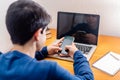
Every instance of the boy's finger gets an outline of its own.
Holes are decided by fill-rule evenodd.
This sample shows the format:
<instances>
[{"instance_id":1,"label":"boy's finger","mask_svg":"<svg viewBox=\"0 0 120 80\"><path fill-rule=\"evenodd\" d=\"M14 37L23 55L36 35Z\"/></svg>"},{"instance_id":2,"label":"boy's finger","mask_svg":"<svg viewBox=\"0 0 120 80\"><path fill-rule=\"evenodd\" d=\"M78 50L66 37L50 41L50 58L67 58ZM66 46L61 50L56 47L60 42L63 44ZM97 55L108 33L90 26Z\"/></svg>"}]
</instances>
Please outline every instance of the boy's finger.
<instances>
[{"instance_id":1,"label":"boy's finger","mask_svg":"<svg viewBox=\"0 0 120 80\"><path fill-rule=\"evenodd\" d=\"M56 43L61 43L64 39L64 37L63 37Z\"/></svg>"},{"instance_id":2,"label":"boy's finger","mask_svg":"<svg viewBox=\"0 0 120 80\"><path fill-rule=\"evenodd\" d=\"M59 43L58 46L60 47L62 44L63 43Z\"/></svg>"}]
</instances>

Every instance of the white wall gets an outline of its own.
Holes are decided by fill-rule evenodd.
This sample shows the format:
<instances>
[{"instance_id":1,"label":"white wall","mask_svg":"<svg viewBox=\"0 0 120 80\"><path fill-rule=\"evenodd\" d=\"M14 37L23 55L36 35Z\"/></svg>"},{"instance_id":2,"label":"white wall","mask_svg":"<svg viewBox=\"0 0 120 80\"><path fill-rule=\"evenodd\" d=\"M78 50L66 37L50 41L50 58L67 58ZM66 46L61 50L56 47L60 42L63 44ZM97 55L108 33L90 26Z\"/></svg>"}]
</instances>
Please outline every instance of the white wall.
<instances>
[{"instance_id":1,"label":"white wall","mask_svg":"<svg viewBox=\"0 0 120 80\"><path fill-rule=\"evenodd\" d=\"M100 34L116 36L119 36L120 37L120 8L119 10L120 6L120 0L33 0L35 1L42 5L48 12L52 17L52 21L50 25L49 23L49 27L54 28L56 28L57 20L57 12L60 11L64 11L85 13L90 13L99 14L101 16L100 23ZM16 0L0 0L0 51L5 51L9 49L12 44L11 44L9 36L6 30L5 23L5 19L6 11L9 5L10 4L14 1Z\"/></svg>"},{"instance_id":2,"label":"white wall","mask_svg":"<svg viewBox=\"0 0 120 80\"><path fill-rule=\"evenodd\" d=\"M100 34L108 35L117 36L119 36L120 38L120 21L119 23L120 19L120 0L37 0L39 3L40 4L44 6L51 15L53 19L52 23L48 26L55 28L56 28L57 19L56 14L57 16L57 11L66 11L71 12L86 13L90 13L99 14L100 16L100 32L99 30Z\"/></svg>"},{"instance_id":3,"label":"white wall","mask_svg":"<svg viewBox=\"0 0 120 80\"><path fill-rule=\"evenodd\" d=\"M5 17L8 6L14 1L16 0L0 0L0 51L4 51L9 50L12 45L10 40L9 35L6 29L5 21Z\"/></svg>"}]
</instances>

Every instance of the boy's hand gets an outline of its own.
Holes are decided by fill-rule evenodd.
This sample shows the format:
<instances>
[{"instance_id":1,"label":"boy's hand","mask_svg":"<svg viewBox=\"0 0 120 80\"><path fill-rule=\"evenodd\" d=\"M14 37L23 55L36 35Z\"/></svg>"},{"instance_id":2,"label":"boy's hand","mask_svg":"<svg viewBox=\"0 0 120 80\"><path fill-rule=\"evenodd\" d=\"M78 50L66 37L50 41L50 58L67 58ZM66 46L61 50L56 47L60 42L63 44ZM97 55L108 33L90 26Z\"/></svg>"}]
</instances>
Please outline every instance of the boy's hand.
<instances>
[{"instance_id":1,"label":"boy's hand","mask_svg":"<svg viewBox=\"0 0 120 80\"><path fill-rule=\"evenodd\" d=\"M59 56L64 57L68 57L69 56L73 58L73 56L76 50L77 51L78 50L73 42L72 45L66 45L65 48L68 52L68 54L59 54Z\"/></svg>"},{"instance_id":2,"label":"boy's hand","mask_svg":"<svg viewBox=\"0 0 120 80\"><path fill-rule=\"evenodd\" d=\"M51 44L52 45L47 46L48 53L49 55L59 53L57 52L63 50L60 48L61 42L62 42L64 38L61 38L60 40L55 43Z\"/></svg>"},{"instance_id":3,"label":"boy's hand","mask_svg":"<svg viewBox=\"0 0 120 80\"><path fill-rule=\"evenodd\" d=\"M68 45L64 48L67 50L68 50L68 55L73 58L73 56L76 50L77 51L78 50L73 42L72 45Z\"/></svg>"}]
</instances>

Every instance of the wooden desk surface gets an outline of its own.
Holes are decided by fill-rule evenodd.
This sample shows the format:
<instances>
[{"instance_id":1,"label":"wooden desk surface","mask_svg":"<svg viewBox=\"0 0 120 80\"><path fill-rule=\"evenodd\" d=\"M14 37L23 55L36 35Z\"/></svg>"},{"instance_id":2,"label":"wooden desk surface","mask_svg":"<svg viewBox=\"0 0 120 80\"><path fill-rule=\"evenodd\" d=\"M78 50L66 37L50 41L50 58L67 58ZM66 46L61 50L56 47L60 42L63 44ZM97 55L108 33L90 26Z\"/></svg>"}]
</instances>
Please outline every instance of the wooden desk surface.
<instances>
[{"instance_id":1,"label":"wooden desk surface","mask_svg":"<svg viewBox=\"0 0 120 80\"><path fill-rule=\"evenodd\" d=\"M95 80L120 80L120 71L116 74L113 76L111 76L93 67L92 66L93 63L108 52L109 51L113 51L120 54L120 37L116 37L110 36L100 35L98 41L99 39L97 48L96 50L92 56L89 62L90 62L90 65L92 70L94 74ZM73 67L73 63L68 61L61 60L53 58L46 58L46 60L53 60L55 61L60 65L66 69L71 73L74 74ZM56 37L56 31L55 29L51 29L52 37L52 38L48 39L47 38L46 45L48 45L55 41Z\"/></svg>"}]
</instances>

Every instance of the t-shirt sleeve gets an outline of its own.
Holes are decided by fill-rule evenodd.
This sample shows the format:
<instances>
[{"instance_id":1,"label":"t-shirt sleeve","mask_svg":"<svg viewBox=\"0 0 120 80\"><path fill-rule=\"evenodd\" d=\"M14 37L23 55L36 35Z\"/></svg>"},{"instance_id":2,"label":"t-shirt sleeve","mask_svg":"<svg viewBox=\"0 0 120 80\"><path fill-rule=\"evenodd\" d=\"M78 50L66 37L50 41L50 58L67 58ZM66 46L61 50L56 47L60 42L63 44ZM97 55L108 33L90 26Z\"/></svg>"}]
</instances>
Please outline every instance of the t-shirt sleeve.
<instances>
[{"instance_id":1,"label":"t-shirt sleeve","mask_svg":"<svg viewBox=\"0 0 120 80\"><path fill-rule=\"evenodd\" d=\"M90 68L89 63L85 56L83 56L83 55L80 51L76 51L74 55L74 62L73 67L74 65L74 71L75 75L82 78L82 80L94 80L94 77L91 69Z\"/></svg>"},{"instance_id":2,"label":"t-shirt sleeve","mask_svg":"<svg viewBox=\"0 0 120 80\"><path fill-rule=\"evenodd\" d=\"M43 47L41 51L36 51L35 56L36 59L39 60L44 59L48 54L47 47Z\"/></svg>"}]
</instances>

